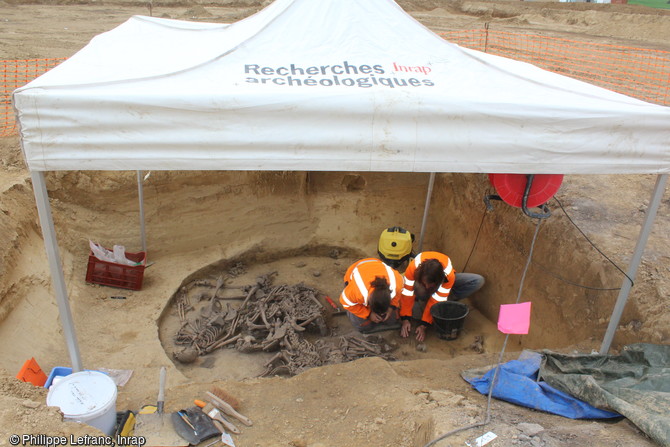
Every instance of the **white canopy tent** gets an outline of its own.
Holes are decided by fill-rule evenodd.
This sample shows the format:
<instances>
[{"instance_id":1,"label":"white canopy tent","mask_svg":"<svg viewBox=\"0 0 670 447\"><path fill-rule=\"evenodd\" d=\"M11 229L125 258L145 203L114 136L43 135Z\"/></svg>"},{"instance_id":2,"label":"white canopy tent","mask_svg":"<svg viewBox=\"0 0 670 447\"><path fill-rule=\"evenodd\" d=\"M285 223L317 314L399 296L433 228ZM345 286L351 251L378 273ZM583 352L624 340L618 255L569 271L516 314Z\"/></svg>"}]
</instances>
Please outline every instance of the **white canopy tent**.
<instances>
[{"instance_id":1,"label":"white canopy tent","mask_svg":"<svg viewBox=\"0 0 670 447\"><path fill-rule=\"evenodd\" d=\"M258 13L233 25L196 23L136 16L113 30L95 37L88 46L54 69L13 93L24 156L31 172L60 312L74 369L81 368L43 173L54 170L251 170L545 173L651 173L660 175L639 243L629 270L634 275L670 170L670 108L654 105L516 61L462 48L443 40L409 16L391 0L277 0ZM616 302L622 313L628 291Z\"/></svg>"}]
</instances>

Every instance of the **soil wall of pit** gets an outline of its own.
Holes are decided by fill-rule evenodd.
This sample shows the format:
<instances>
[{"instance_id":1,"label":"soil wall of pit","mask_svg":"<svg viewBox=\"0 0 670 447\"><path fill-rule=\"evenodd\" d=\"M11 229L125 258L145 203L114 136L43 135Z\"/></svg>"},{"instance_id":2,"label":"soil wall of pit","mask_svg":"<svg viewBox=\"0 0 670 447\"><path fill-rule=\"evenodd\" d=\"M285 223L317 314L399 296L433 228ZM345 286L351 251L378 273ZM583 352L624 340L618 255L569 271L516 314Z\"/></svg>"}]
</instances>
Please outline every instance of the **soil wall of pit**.
<instances>
[{"instance_id":1,"label":"soil wall of pit","mask_svg":"<svg viewBox=\"0 0 670 447\"><path fill-rule=\"evenodd\" d=\"M141 251L136 172L57 172L46 175L75 324L88 337L82 341L82 352L99 350L101 345L115 354L115 346L131 346L140 337L139 347L150 342L158 345L157 322L170 298L188 276L217 262L255 250L272 253L312 246L348 247L354 252L374 257L379 234L386 226L399 225L419 234L430 175L406 173L283 172L151 172L143 183L148 259L157 263L146 270L143 291L123 293L116 289L85 284L89 239L107 246L122 244L129 251ZM485 174L439 174L435 184L423 248L445 252L453 258L456 269L480 273L488 280L484 288L469 303L494 322L500 305L515 302L536 224L517 209L495 201L493 211L484 214L483 195L492 192ZM563 215L555 210L554 216L542 222L521 298L534 302L530 335L511 338L515 348L559 348L587 340L602 340L617 291L598 291L573 286L557 277L596 288L621 286L621 275L588 245ZM3 346L1 367L17 371L27 352L57 367L67 357L37 220L30 182L23 177L3 191L6 242L1 260L2 268L0 314L3 318L0 334L14 341ZM626 308L622 322L624 329L617 334L617 345L641 341L659 342L653 332L638 331L644 319L633 300ZM140 312L146 331L118 330L113 318L136 318L131 312ZM33 327L33 337L16 336L17 327ZM109 297L122 294L133 298L119 303Z\"/></svg>"},{"instance_id":2,"label":"soil wall of pit","mask_svg":"<svg viewBox=\"0 0 670 447\"><path fill-rule=\"evenodd\" d=\"M219 172L191 173L153 172L144 184L146 223L150 257L201 250L242 253L254 248L270 252L316 245L349 247L374 257L379 233L387 226L401 225L417 234L417 247L428 183L429 174L313 172ZM469 301L491 320L496 322L499 305L516 302L524 268L536 228L536 221L502 202L493 202L494 210L485 213L484 195L494 193L485 174L439 174L437 178L430 206L423 249L442 251L451 256L457 269L480 273L488 279L485 288ZM521 301L533 301L532 332L527 336L514 338L520 348L555 348L591 338L602 339L617 292L593 289L620 287L621 275L594 250L553 203L553 216L540 224L532 260L524 282ZM79 191L75 196L83 199L90 185L102 181L105 188L74 204L67 225L56 225L63 231L72 231L71 240L82 240L81 234L91 234L92 239L110 244L120 240L137 247L138 235L137 193L133 174L120 175L69 173L58 175L62 189L53 190L52 196L65 200L72 195L67 188L76 187ZM111 222L107 229L76 215L76 207L87 205L95 222ZM628 306L626 320L633 321L638 318L635 306Z\"/></svg>"},{"instance_id":3,"label":"soil wall of pit","mask_svg":"<svg viewBox=\"0 0 670 447\"><path fill-rule=\"evenodd\" d=\"M492 201L493 210L486 211L484 196L495 193L486 175L464 174L440 175L436 185L428 228L432 236L431 243L454 258L457 270L480 273L486 277L487 283L471 303L490 320L496 322L500 305L526 301L532 301L531 330L527 336L511 336L511 346L534 349L566 346L586 340L602 340L617 296L618 290L601 290L621 287L622 277L620 272L597 252L561 210L554 199L548 201L552 216L539 222L525 215L522 210L498 201ZM626 322L641 318L634 305L629 305L622 321ZM537 229L537 233L529 266L522 284L522 278ZM571 201L559 191L557 195L564 201Z\"/></svg>"}]
</instances>

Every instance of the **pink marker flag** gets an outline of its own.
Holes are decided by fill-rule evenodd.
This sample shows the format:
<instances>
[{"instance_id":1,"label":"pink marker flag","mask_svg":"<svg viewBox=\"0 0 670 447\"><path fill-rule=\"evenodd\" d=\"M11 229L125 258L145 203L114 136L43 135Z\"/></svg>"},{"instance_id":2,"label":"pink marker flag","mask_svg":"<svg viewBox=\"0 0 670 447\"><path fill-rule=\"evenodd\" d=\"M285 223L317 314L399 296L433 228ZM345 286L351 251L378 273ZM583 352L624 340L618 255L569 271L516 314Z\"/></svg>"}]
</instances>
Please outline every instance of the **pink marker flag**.
<instances>
[{"instance_id":1,"label":"pink marker flag","mask_svg":"<svg viewBox=\"0 0 670 447\"><path fill-rule=\"evenodd\" d=\"M501 305L498 322L498 330L506 334L528 334L530 324L531 302L526 302L522 303Z\"/></svg>"}]
</instances>

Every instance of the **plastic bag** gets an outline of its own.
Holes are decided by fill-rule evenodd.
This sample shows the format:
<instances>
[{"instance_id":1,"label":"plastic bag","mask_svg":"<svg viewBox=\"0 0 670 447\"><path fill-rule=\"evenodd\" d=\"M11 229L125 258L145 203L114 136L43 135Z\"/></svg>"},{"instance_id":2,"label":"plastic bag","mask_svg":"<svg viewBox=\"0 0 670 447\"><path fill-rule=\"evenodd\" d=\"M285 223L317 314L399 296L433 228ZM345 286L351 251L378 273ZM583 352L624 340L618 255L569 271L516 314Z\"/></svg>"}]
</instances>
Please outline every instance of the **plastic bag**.
<instances>
[{"instance_id":1,"label":"plastic bag","mask_svg":"<svg viewBox=\"0 0 670 447\"><path fill-rule=\"evenodd\" d=\"M125 255L125 246L115 245L113 247L113 255L116 263L120 264L131 265L135 265L136 263L128 260Z\"/></svg>"},{"instance_id":2,"label":"plastic bag","mask_svg":"<svg viewBox=\"0 0 670 447\"><path fill-rule=\"evenodd\" d=\"M120 264L124 265L135 266L139 263L130 260L125 257L125 246L114 245L113 252L89 240L90 248L96 258L102 261Z\"/></svg>"}]
</instances>

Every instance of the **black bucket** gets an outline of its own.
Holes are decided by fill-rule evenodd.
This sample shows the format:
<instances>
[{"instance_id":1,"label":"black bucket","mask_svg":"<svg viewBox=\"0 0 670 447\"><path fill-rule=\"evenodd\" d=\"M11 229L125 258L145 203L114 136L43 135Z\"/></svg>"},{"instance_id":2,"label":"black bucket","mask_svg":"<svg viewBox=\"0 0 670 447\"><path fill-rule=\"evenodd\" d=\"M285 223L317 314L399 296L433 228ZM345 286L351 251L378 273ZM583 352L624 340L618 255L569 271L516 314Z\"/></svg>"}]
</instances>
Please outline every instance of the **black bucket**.
<instances>
[{"instance_id":1,"label":"black bucket","mask_svg":"<svg viewBox=\"0 0 670 447\"><path fill-rule=\"evenodd\" d=\"M447 301L443 302L439 302L433 305L430 310L432 316L434 320L434 325L437 331L439 338L447 340L453 340L457 338L462 327L465 319L469 312L468 306L462 303L454 301Z\"/></svg>"}]
</instances>

